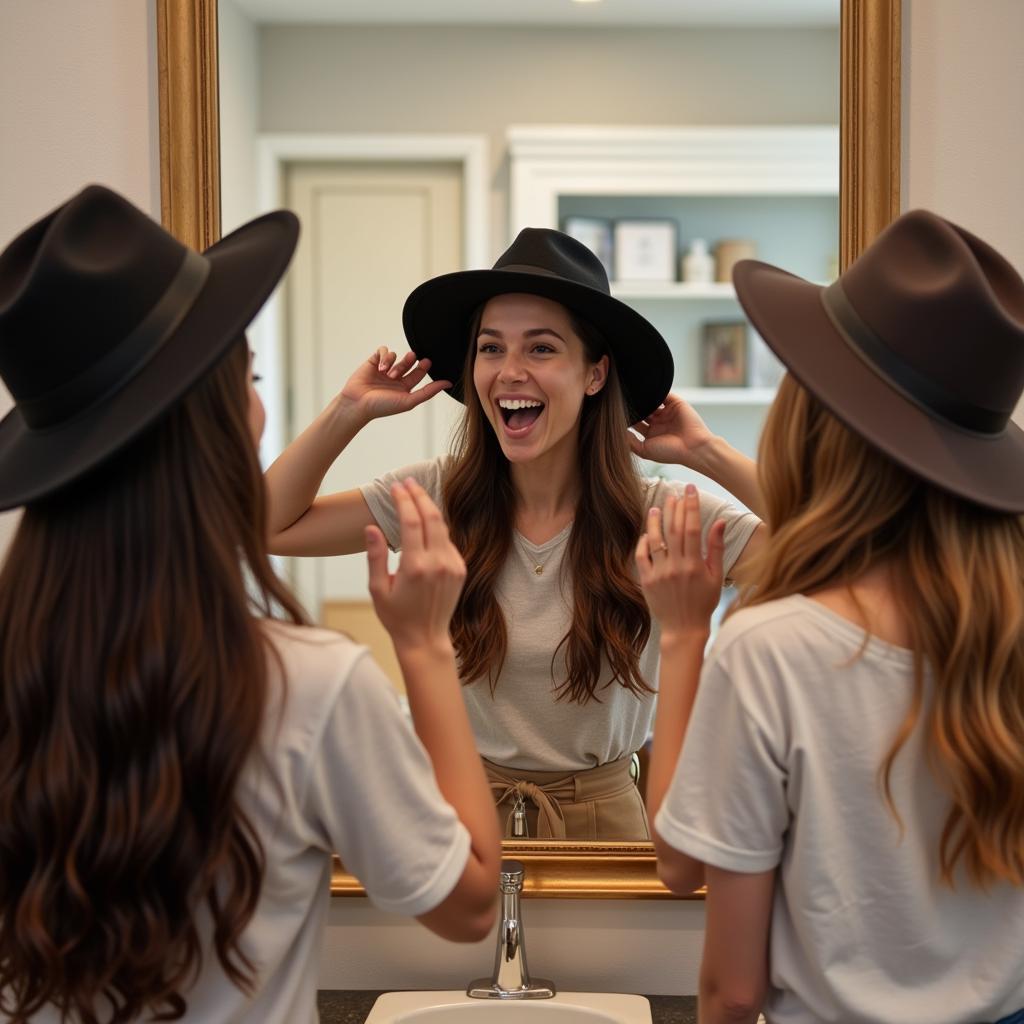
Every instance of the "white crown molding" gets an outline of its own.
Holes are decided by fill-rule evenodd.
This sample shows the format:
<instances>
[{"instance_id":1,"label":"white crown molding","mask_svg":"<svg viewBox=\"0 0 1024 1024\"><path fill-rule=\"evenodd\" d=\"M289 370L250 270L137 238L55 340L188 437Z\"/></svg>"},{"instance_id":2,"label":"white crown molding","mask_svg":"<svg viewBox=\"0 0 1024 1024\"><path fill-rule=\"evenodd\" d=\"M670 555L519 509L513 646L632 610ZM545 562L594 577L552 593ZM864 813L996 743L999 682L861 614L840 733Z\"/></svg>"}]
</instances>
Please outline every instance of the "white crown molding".
<instances>
[{"instance_id":1,"label":"white crown molding","mask_svg":"<svg viewBox=\"0 0 1024 1024\"><path fill-rule=\"evenodd\" d=\"M540 126L514 125L507 132L510 161L510 227L512 236L524 226L556 226L559 195L839 195L839 128L832 125L792 126L747 126L641 127L550 125Z\"/></svg>"}]
</instances>

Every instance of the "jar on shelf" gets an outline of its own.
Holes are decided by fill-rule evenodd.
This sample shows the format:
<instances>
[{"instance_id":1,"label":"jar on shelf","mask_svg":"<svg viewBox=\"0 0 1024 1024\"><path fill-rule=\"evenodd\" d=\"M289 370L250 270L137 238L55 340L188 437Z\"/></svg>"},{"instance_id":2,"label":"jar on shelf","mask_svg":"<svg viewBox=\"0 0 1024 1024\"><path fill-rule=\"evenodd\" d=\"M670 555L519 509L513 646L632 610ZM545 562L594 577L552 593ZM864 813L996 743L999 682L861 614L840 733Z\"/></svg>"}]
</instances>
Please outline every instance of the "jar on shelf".
<instances>
[{"instance_id":1,"label":"jar on shelf","mask_svg":"<svg viewBox=\"0 0 1024 1024\"><path fill-rule=\"evenodd\" d=\"M742 239L723 239L718 242L716 248L716 281L728 283L732 281L732 271L735 264L741 260L755 258L756 254L756 245L752 240Z\"/></svg>"},{"instance_id":2,"label":"jar on shelf","mask_svg":"<svg viewBox=\"0 0 1024 1024\"><path fill-rule=\"evenodd\" d=\"M682 259L681 268L681 280L688 283L711 283L714 279L714 261L708 250L706 241L700 238L696 238L691 241L689 248Z\"/></svg>"}]
</instances>

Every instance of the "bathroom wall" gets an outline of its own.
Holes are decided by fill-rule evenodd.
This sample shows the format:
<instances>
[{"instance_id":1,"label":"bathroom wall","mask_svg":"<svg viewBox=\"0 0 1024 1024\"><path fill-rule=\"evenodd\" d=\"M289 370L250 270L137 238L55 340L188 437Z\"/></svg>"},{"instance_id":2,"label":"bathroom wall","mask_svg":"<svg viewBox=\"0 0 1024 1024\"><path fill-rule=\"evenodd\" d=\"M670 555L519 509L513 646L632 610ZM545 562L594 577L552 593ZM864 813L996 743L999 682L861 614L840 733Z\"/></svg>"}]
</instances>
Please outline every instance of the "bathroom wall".
<instances>
[{"instance_id":1,"label":"bathroom wall","mask_svg":"<svg viewBox=\"0 0 1024 1024\"><path fill-rule=\"evenodd\" d=\"M0 243L81 185L95 179L115 186L156 215L159 209L153 18L142 0L92 0L87 6L64 0L58 4L0 4ZM988 0L974 5L957 0L904 0L904 39L906 206L929 205L990 237L1024 268L1024 207L1020 199L1020 176L1024 161L1024 129L1017 110L1024 91L1024 67L1014 43L1024 37L1024 6L1016 0ZM694 903L530 900L525 907L532 970L553 977L563 988L631 989L656 993L694 992L703 906ZM372 987L456 984L491 969L491 941L464 948L433 939L417 926L374 911L364 900L337 900L332 905L321 979L324 987Z\"/></svg>"},{"instance_id":2,"label":"bathroom wall","mask_svg":"<svg viewBox=\"0 0 1024 1024\"><path fill-rule=\"evenodd\" d=\"M555 26L353 26L268 25L260 27L260 130L265 132L472 133L487 137L490 157L490 231L492 259L507 246L508 176L506 131L512 124L656 125L693 124L836 124L839 114L837 27L714 28L673 26L656 28Z\"/></svg>"},{"instance_id":3,"label":"bathroom wall","mask_svg":"<svg viewBox=\"0 0 1024 1024\"><path fill-rule=\"evenodd\" d=\"M0 249L20 231L87 183L100 182L116 188L147 212L159 218L158 103L156 77L156 4L139 0L91 0L87 3L59 0L44 3L0 2ZM5 550L19 514L0 515L0 554ZM9 397L0 384L0 416L9 408Z\"/></svg>"}]
</instances>

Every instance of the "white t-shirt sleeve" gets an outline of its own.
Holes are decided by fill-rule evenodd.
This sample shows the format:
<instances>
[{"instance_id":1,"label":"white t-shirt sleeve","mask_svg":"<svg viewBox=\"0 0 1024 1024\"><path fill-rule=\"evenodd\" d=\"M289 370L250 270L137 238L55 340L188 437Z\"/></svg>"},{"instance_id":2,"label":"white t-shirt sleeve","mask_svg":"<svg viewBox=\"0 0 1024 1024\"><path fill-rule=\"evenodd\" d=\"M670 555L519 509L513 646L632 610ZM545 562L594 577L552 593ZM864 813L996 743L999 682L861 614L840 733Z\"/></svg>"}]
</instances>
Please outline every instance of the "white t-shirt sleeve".
<instances>
[{"instance_id":1,"label":"white t-shirt sleeve","mask_svg":"<svg viewBox=\"0 0 1024 1024\"><path fill-rule=\"evenodd\" d=\"M355 663L325 719L318 746L311 763L304 799L306 812L322 834L326 848L337 852L346 868L360 880L372 901L383 910L414 917L436 908L451 892L465 869L470 849L469 833L440 792L429 757L401 709L392 686L372 658L365 654Z\"/></svg>"},{"instance_id":2,"label":"white t-shirt sleeve","mask_svg":"<svg viewBox=\"0 0 1024 1024\"><path fill-rule=\"evenodd\" d=\"M779 864L790 817L786 796L787 774L784 754L774 739L743 704L735 682L718 661L705 665L676 772L655 820L656 831L671 846L712 866L738 872L755 873L772 869Z\"/></svg>"},{"instance_id":3,"label":"white t-shirt sleeve","mask_svg":"<svg viewBox=\"0 0 1024 1024\"><path fill-rule=\"evenodd\" d=\"M438 506L442 508L442 492L443 474L450 460L445 456L409 465L387 473L360 487L361 493L392 551L400 551L400 524L391 493L393 484L411 477L419 483Z\"/></svg>"},{"instance_id":4,"label":"white t-shirt sleeve","mask_svg":"<svg viewBox=\"0 0 1024 1024\"><path fill-rule=\"evenodd\" d=\"M725 523L723 566L724 575L728 578L733 566L741 554L754 531L761 522L757 516L736 506L727 500L698 489L701 524L702 546L706 552L708 534L715 521L722 519ZM667 499L671 493L681 499L685 492L685 484L675 481L668 481L647 477L648 497L648 508L657 507L663 509Z\"/></svg>"}]
</instances>

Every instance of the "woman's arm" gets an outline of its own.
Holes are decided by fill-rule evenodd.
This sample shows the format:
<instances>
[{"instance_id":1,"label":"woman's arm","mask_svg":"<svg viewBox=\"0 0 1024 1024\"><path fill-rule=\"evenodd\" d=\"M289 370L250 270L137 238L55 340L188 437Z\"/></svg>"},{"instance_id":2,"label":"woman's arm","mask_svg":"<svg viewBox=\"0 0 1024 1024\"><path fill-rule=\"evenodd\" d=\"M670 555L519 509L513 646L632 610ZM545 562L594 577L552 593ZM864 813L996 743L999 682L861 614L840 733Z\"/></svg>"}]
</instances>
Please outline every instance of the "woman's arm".
<instances>
[{"instance_id":1,"label":"woman's arm","mask_svg":"<svg viewBox=\"0 0 1024 1024\"><path fill-rule=\"evenodd\" d=\"M654 821L674 775L695 699L706 645L710 634L710 619L721 593L724 546L724 524L720 519L710 528L707 557L701 553L700 508L696 488L689 483L681 500L670 494L663 513L656 506L650 510L647 528L638 545L636 557L643 594L662 629L658 700L647 791L648 815ZM659 877L670 890L686 894L703 885L703 864L665 842L654 827L652 835L656 851Z\"/></svg>"},{"instance_id":2,"label":"woman's arm","mask_svg":"<svg viewBox=\"0 0 1024 1024\"><path fill-rule=\"evenodd\" d=\"M669 464L682 465L715 481L755 514L763 518L763 501L757 477L757 464L731 446L721 437L713 434L696 411L676 395L670 393L661 407L645 420L632 427L640 436L629 433L631 448L641 458Z\"/></svg>"},{"instance_id":3,"label":"woman's arm","mask_svg":"<svg viewBox=\"0 0 1024 1024\"><path fill-rule=\"evenodd\" d=\"M375 521L358 489L317 498L317 493L330 466L362 428L373 419L410 410L451 385L449 381L434 381L414 391L429 369L429 359L417 363L411 352L398 361L395 353L383 347L358 367L340 393L301 435L277 459L265 474L268 502L268 548L273 554L306 556L348 554L364 549L364 529Z\"/></svg>"},{"instance_id":4,"label":"woman's arm","mask_svg":"<svg viewBox=\"0 0 1024 1024\"><path fill-rule=\"evenodd\" d=\"M402 558L396 574L388 572L386 543L378 526L366 529L371 595L379 618L390 633L403 675L415 729L431 760L439 789L470 833L471 849L465 870L449 897L418 919L435 933L450 939L474 941L484 937L493 925L501 850L497 815L468 719L448 631L450 619L465 577L465 565L450 539L441 514L425 491L411 479L391 489L401 524Z\"/></svg>"},{"instance_id":5,"label":"woman's arm","mask_svg":"<svg viewBox=\"0 0 1024 1024\"><path fill-rule=\"evenodd\" d=\"M699 677L709 633L707 629L697 629L692 632L663 636L661 646L660 687L654 727L654 739L648 771L647 806L652 825L652 840L656 850L658 875L665 886L677 894L688 894L705 884L703 863L670 846L660 835L653 823L674 775L697 690Z\"/></svg>"},{"instance_id":6,"label":"woman's arm","mask_svg":"<svg viewBox=\"0 0 1024 1024\"><path fill-rule=\"evenodd\" d=\"M705 938L699 985L698 1024L754 1024L763 1003L767 987L769 931L775 876L775 870L752 874L743 874L707 866L706 871L707 885Z\"/></svg>"}]
</instances>

